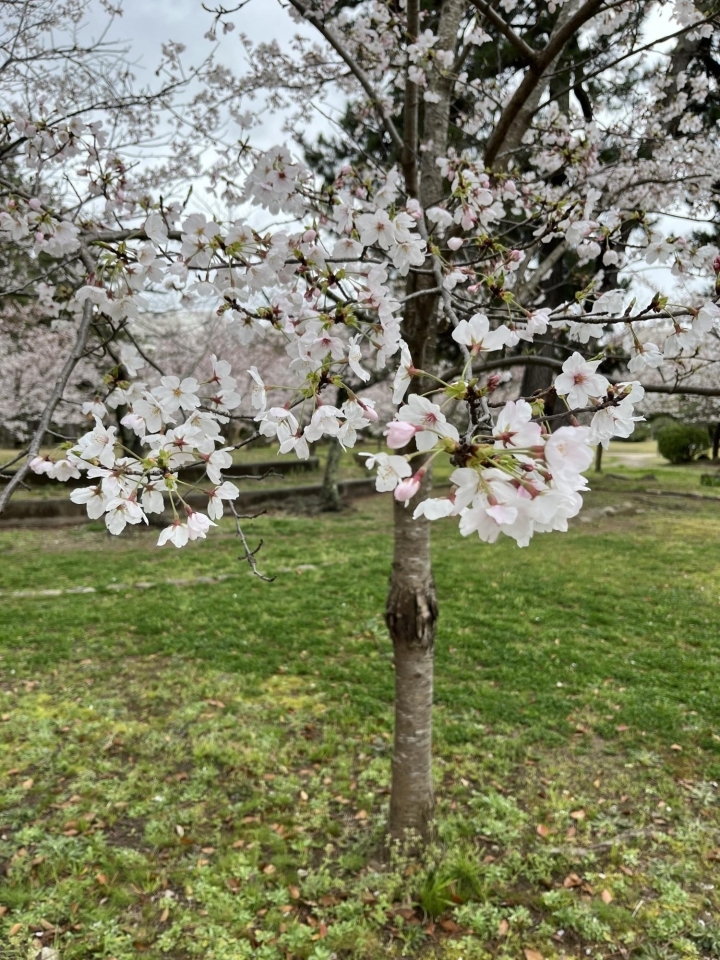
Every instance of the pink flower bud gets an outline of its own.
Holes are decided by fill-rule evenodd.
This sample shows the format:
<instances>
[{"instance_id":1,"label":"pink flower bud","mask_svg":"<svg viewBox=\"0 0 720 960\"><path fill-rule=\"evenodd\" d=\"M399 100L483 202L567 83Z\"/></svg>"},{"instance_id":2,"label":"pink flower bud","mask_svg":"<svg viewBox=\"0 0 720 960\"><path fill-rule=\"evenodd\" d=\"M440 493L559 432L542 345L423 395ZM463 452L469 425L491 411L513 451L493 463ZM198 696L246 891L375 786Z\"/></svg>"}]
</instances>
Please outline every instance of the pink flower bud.
<instances>
[{"instance_id":1,"label":"pink flower bud","mask_svg":"<svg viewBox=\"0 0 720 960\"><path fill-rule=\"evenodd\" d=\"M509 259L514 262L519 262L522 258L522 254L520 250L512 250L509 255Z\"/></svg>"},{"instance_id":2,"label":"pink flower bud","mask_svg":"<svg viewBox=\"0 0 720 960\"><path fill-rule=\"evenodd\" d=\"M420 482L422 478L420 474L417 474L400 482L393 493L396 500L407 503L412 499L419 490L420 486Z\"/></svg>"},{"instance_id":3,"label":"pink flower bud","mask_svg":"<svg viewBox=\"0 0 720 960\"><path fill-rule=\"evenodd\" d=\"M713 261L713 268L716 274L720 274L720 255L718 255Z\"/></svg>"},{"instance_id":4,"label":"pink flower bud","mask_svg":"<svg viewBox=\"0 0 720 960\"><path fill-rule=\"evenodd\" d=\"M307 243L313 242L317 236L316 230L310 229L303 234L302 238L302 242Z\"/></svg>"},{"instance_id":5,"label":"pink flower bud","mask_svg":"<svg viewBox=\"0 0 720 960\"><path fill-rule=\"evenodd\" d=\"M391 421L388 425L388 429L385 433L387 440L387 445L392 449L399 449L403 447L410 441L417 431L417 428L412 424L401 421Z\"/></svg>"},{"instance_id":6,"label":"pink flower bud","mask_svg":"<svg viewBox=\"0 0 720 960\"><path fill-rule=\"evenodd\" d=\"M378 419L378 414L374 408L368 404L367 404L362 401L358 400L359 405L363 411L363 415L368 421L372 422L376 422Z\"/></svg>"},{"instance_id":7,"label":"pink flower bud","mask_svg":"<svg viewBox=\"0 0 720 960\"><path fill-rule=\"evenodd\" d=\"M454 237L449 239L447 243L448 247L452 251L456 251L462 247L464 242L463 238Z\"/></svg>"},{"instance_id":8,"label":"pink flower bud","mask_svg":"<svg viewBox=\"0 0 720 960\"><path fill-rule=\"evenodd\" d=\"M28 206L33 210L37 210L41 208L41 204L40 200L36 197L32 197L28 202Z\"/></svg>"},{"instance_id":9,"label":"pink flower bud","mask_svg":"<svg viewBox=\"0 0 720 960\"><path fill-rule=\"evenodd\" d=\"M494 392L502 382L501 374L493 374L488 378L487 385L487 389L489 393Z\"/></svg>"}]
</instances>

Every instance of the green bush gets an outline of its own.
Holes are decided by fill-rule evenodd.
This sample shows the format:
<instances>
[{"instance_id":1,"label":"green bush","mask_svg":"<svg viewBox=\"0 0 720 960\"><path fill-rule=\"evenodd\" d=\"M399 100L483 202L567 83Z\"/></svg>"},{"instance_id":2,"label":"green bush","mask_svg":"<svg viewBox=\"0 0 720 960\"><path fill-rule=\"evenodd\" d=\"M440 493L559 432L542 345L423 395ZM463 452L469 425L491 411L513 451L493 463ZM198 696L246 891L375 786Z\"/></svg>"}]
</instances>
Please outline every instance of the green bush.
<instances>
[{"instance_id":1,"label":"green bush","mask_svg":"<svg viewBox=\"0 0 720 960\"><path fill-rule=\"evenodd\" d=\"M700 426L692 424L670 424L661 428L657 433L658 451L669 463L677 464L690 462L709 448L709 436L707 430Z\"/></svg>"}]
</instances>

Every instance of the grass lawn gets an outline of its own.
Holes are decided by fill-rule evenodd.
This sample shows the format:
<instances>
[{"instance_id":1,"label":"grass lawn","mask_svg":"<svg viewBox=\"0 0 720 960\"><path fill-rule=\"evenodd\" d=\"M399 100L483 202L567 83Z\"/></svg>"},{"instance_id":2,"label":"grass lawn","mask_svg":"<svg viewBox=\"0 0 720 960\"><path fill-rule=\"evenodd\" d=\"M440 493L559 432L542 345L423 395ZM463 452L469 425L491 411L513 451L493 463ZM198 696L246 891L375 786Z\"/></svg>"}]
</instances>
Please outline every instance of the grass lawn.
<instances>
[{"instance_id":1,"label":"grass lawn","mask_svg":"<svg viewBox=\"0 0 720 960\"><path fill-rule=\"evenodd\" d=\"M28 957L30 944L55 948L61 960L153 958L228 960L431 958L439 960L552 960L559 957L654 960L720 957L720 698L720 503L650 495L648 488L700 490L697 470L643 465L617 462L615 449L588 500L588 512L566 535L539 536L525 551L506 541L492 547L461 539L451 522L435 525L436 576L440 601L436 701L437 841L419 865L383 848L391 745L392 659L382 613L391 555L390 502L385 496L359 501L342 516L267 515L251 524L252 536L265 538L261 567L278 578L266 585L248 575L229 525L185 551L154 548L157 530L110 539L99 524L64 529L0 530L0 937L7 956Z\"/></svg>"}]
</instances>

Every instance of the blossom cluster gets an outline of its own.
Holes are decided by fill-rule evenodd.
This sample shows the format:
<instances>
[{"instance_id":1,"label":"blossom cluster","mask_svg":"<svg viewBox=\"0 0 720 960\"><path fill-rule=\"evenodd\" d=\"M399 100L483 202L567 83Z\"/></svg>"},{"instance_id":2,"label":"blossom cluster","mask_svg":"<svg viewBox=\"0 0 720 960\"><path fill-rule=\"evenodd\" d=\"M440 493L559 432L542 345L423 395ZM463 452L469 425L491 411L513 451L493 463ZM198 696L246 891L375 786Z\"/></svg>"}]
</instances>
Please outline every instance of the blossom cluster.
<instances>
[{"instance_id":1,"label":"blossom cluster","mask_svg":"<svg viewBox=\"0 0 720 960\"><path fill-rule=\"evenodd\" d=\"M576 515L582 506L581 492L588 487L584 474L593 459L592 446L607 443L613 436L628 437L641 417L633 416L634 405L642 399L644 391L638 382L611 384L597 369L601 360L587 362L576 352L565 363L553 386L572 413L596 409L589 426L574 424L551 431L527 400L507 401L494 423L487 414L483 422L473 422L463 438L438 404L419 394L411 394L385 432L389 449L401 450L414 441L416 452L404 455L392 453L364 454L368 469L377 468L376 487L379 491L394 491L395 499L407 505L419 492L430 463L439 453L446 453L456 469L449 475L453 488L447 497L424 499L416 505L413 517L432 520L458 516L461 535L477 533L482 541L494 542L502 532L525 547L534 533L566 530L568 520ZM472 390L470 383L456 381L446 386L447 402ZM424 455L419 469L414 472L410 462L417 455Z\"/></svg>"},{"instance_id":2,"label":"blossom cluster","mask_svg":"<svg viewBox=\"0 0 720 960\"><path fill-rule=\"evenodd\" d=\"M94 427L66 449L60 458L37 457L30 462L31 470L60 481L77 480L84 475L95 484L71 490L71 501L85 505L90 519L104 518L108 532L120 535L127 525L148 523L148 514L164 514L168 500L175 520L160 532L158 546L170 542L179 548L192 540L205 538L210 527L223 516L225 502L238 498L238 486L223 478L223 472L233 465L232 448L223 446L222 425L228 422L227 413L239 405L241 398L236 391L237 381L232 377L229 364L212 357L213 376L203 384L192 377L163 376L152 390L142 381L121 381L103 402L98 399L85 404L83 412L94 420ZM128 409L120 421L147 449L141 456L123 446L116 427L102 423L109 410L122 405ZM208 496L207 515L196 510L185 499L195 489ZM203 477L196 483L181 478L180 471L190 466L201 468ZM125 352L125 367L138 360L132 348Z\"/></svg>"}]
</instances>

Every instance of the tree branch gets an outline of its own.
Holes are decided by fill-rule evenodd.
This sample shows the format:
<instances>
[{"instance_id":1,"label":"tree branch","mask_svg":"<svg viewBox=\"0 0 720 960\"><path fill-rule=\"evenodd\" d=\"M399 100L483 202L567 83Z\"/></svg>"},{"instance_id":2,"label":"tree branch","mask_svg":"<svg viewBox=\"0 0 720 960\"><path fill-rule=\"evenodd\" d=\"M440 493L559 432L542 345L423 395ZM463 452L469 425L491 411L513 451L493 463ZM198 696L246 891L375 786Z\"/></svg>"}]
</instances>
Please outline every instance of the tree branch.
<instances>
[{"instance_id":1,"label":"tree branch","mask_svg":"<svg viewBox=\"0 0 720 960\"><path fill-rule=\"evenodd\" d=\"M561 53L569 39L603 6L604 0L587 0L579 9L566 20L559 22L546 47L536 54L517 90L505 107L498 122L489 139L485 153L485 165L491 168L501 152L508 153L509 149L503 150L512 128L516 127L516 135L513 139L519 144L537 105L532 109L526 109L528 102L536 92L544 74Z\"/></svg>"},{"instance_id":2,"label":"tree branch","mask_svg":"<svg viewBox=\"0 0 720 960\"><path fill-rule=\"evenodd\" d=\"M496 11L486 0L471 0L471 2L499 31L518 51L529 63L534 63L538 53L528 45Z\"/></svg>"},{"instance_id":3,"label":"tree branch","mask_svg":"<svg viewBox=\"0 0 720 960\"><path fill-rule=\"evenodd\" d=\"M360 68L342 40L332 28L327 26L299 0L289 0L290 4L310 23L318 30L343 60L365 91L372 103L380 121L390 136L398 156L402 157L404 148L403 141L391 118L384 113L379 95L375 90L367 74Z\"/></svg>"}]
</instances>

